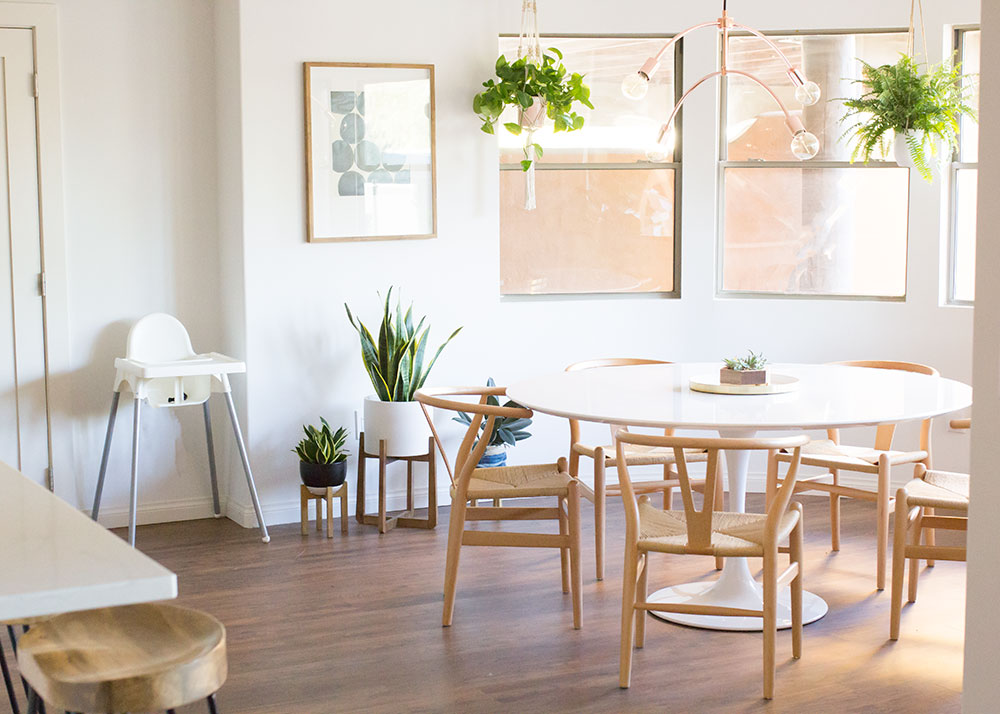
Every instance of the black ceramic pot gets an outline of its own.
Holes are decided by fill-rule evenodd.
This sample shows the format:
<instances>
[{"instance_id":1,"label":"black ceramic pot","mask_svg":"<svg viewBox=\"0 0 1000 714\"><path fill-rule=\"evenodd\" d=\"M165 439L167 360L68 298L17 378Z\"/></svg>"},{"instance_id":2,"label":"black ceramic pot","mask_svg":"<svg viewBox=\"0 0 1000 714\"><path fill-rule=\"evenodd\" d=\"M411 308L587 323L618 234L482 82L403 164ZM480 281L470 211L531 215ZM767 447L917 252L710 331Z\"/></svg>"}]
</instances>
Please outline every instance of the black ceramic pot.
<instances>
[{"instance_id":1,"label":"black ceramic pot","mask_svg":"<svg viewBox=\"0 0 1000 714\"><path fill-rule=\"evenodd\" d=\"M329 464L317 464L300 462L300 477L306 486L314 488L336 487L343 484L346 478L346 468L347 464L346 460Z\"/></svg>"}]
</instances>

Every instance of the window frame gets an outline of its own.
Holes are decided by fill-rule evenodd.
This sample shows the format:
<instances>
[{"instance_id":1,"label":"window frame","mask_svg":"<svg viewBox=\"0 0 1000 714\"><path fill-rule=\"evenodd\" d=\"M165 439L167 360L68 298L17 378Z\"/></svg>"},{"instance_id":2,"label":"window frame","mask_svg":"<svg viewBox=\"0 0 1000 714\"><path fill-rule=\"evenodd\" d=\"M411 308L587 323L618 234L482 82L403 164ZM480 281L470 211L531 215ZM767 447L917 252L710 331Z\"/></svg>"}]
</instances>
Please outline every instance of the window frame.
<instances>
[{"instance_id":1,"label":"window frame","mask_svg":"<svg viewBox=\"0 0 1000 714\"><path fill-rule=\"evenodd\" d=\"M672 162L637 161L633 162L577 162L563 163L535 161L535 171L560 170L643 170L670 169L674 171L673 240L673 289L669 291L627 292L559 292L536 294L511 294L499 293L501 300L590 299L662 298L679 300L681 296L681 248L683 165L682 157L683 137L683 110L674 120L676 142ZM651 33L540 33L541 39L625 39L662 40L664 44L677 34ZM673 83L675 103L679 101L683 93L684 38L674 44ZM498 158L499 171L523 171L518 163L504 163ZM517 33L499 33L498 39L519 38Z\"/></svg>"},{"instance_id":2,"label":"window frame","mask_svg":"<svg viewBox=\"0 0 1000 714\"><path fill-rule=\"evenodd\" d=\"M907 300L909 285L909 218L910 198L907 190L906 231L906 247L904 251L904 290L901 296L890 296L823 293L801 293L787 294L768 291L750 290L725 290L723 284L724 277L726 188L725 173L727 168L743 168L758 169L775 168L812 170L845 168L863 170L892 168L898 165L893 161L873 161L869 163L810 159L806 161L729 161L727 153L728 95L728 78L723 76L719 84L719 131L717 151L717 214L716 237L716 298L739 299L853 301L902 303ZM795 36L848 35L906 33L908 28L894 27L877 28L849 28L802 30L770 30L760 32L766 36ZM729 33L731 37L751 37L752 33L742 31ZM721 66L721 46L719 56Z\"/></svg>"},{"instance_id":3,"label":"window frame","mask_svg":"<svg viewBox=\"0 0 1000 714\"><path fill-rule=\"evenodd\" d=\"M973 307L975 301L955 298L957 285L956 274L958 259L958 195L958 172L964 169L976 169L978 186L978 160L974 162L962 162L961 157L961 134L959 135L959 150L953 155L949 166L947 196L947 224L948 228L947 239L947 267L945 303L950 306ZM959 62L963 62L964 50L964 37L967 32L981 31L980 24L952 25L952 56L957 57Z\"/></svg>"}]
</instances>

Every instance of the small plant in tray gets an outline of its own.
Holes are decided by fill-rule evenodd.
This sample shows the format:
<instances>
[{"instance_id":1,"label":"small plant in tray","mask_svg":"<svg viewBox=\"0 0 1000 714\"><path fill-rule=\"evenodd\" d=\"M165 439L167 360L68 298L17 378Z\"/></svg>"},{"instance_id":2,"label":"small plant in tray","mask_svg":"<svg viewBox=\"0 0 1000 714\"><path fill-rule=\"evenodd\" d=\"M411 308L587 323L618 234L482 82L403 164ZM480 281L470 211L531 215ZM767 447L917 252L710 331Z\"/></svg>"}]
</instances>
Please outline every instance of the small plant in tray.
<instances>
[{"instance_id":1,"label":"small plant in tray","mask_svg":"<svg viewBox=\"0 0 1000 714\"><path fill-rule=\"evenodd\" d=\"M768 374L766 368L767 360L763 355L749 351L746 357L724 358L723 361L725 365L720 371L720 382L724 384L751 385L757 385L768 384Z\"/></svg>"}]
</instances>

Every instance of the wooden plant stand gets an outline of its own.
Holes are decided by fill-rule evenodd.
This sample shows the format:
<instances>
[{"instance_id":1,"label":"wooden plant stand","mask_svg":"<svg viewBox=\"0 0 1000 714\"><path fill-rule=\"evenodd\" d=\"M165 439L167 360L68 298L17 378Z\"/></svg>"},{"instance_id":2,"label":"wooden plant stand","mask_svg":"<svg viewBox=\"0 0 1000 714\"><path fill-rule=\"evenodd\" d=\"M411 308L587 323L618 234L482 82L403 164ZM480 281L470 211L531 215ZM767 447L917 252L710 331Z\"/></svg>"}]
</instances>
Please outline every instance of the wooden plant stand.
<instances>
[{"instance_id":1,"label":"wooden plant stand","mask_svg":"<svg viewBox=\"0 0 1000 714\"><path fill-rule=\"evenodd\" d=\"M428 438L428 450L426 454L402 457L388 457L386 449L386 441L380 440L378 454L368 453L365 448L365 436L363 432L359 436L358 470L356 504L356 518L359 523L378 526L379 533L383 534L396 527L432 529L436 527L437 517L436 476L433 438ZM390 513L386 512L386 474L388 464L397 461L407 461L407 505L405 510ZM428 514L426 518L414 518L413 465L416 461L428 464ZM368 459L379 459L378 504L378 513L365 514L365 487L366 463Z\"/></svg>"},{"instance_id":2,"label":"wooden plant stand","mask_svg":"<svg viewBox=\"0 0 1000 714\"><path fill-rule=\"evenodd\" d=\"M307 534L309 500L315 500L316 520L316 527L318 531L322 529L322 510L324 501L326 505L326 533L328 538L332 538L333 510L333 497L339 497L341 514L341 534L346 535L348 531L348 485L346 481L339 487L313 488L300 484L301 517L301 532L303 536Z\"/></svg>"}]
</instances>

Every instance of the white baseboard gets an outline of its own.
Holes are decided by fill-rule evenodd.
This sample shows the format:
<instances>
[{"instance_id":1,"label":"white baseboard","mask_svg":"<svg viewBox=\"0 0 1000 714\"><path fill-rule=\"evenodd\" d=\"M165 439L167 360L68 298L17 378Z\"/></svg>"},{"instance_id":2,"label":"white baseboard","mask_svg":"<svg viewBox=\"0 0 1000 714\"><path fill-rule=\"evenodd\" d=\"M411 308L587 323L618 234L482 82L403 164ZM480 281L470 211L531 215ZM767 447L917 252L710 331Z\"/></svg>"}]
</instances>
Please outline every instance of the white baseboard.
<instances>
[{"instance_id":1,"label":"white baseboard","mask_svg":"<svg viewBox=\"0 0 1000 714\"><path fill-rule=\"evenodd\" d=\"M214 517L211 498L199 498L140 504L137 514L137 522L141 525L208 518ZM269 526L300 522L300 502L296 499L262 504L265 520ZM224 515L245 528L257 528L256 518L252 505L223 500L221 506ZM106 509L101 512L99 522L107 528L128 526L128 509ZM845 486L873 490L875 478L843 471L840 475L840 483ZM748 475L747 492L752 493L764 493L766 477L763 472L753 472ZM399 510L405 507L405 490L400 489L387 492L387 510ZM893 474L891 493L912 478L912 471L901 467ZM449 487L440 487L437 502L442 506L450 504ZM414 497L418 508L426 504L427 489L415 489ZM366 498L369 511L374 511L376 494L368 493ZM356 509L353 488L349 497L348 512L353 515ZM590 482L585 474L584 480Z\"/></svg>"}]
</instances>

